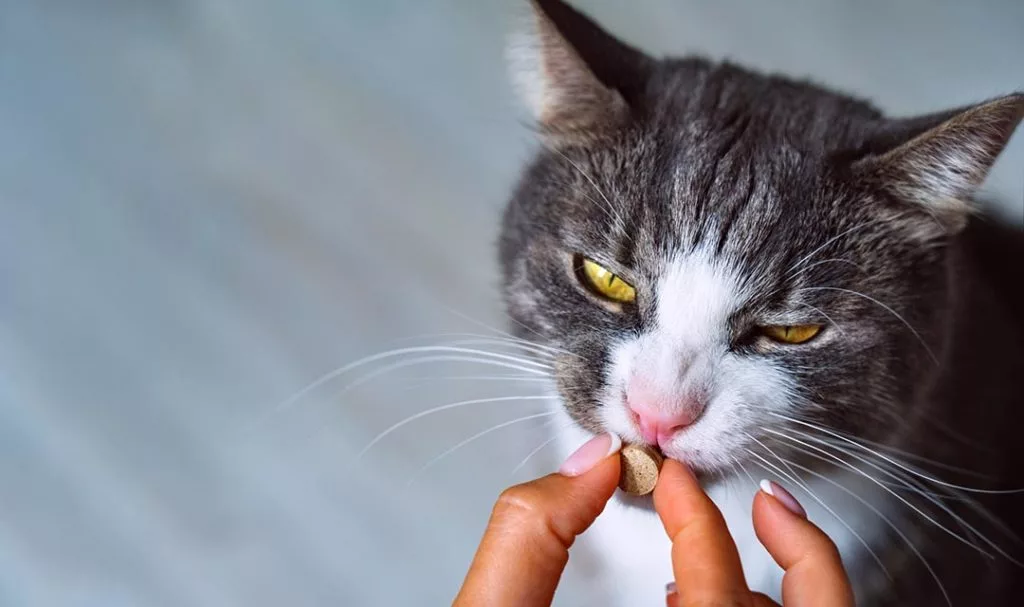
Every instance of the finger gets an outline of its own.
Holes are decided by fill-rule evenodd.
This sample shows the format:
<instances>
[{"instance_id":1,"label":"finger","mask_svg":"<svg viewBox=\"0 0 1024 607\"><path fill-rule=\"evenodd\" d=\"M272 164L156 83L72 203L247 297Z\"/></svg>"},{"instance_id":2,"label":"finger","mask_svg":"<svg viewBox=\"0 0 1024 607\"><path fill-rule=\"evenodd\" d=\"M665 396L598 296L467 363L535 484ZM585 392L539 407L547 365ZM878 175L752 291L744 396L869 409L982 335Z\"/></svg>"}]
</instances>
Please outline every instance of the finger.
<instances>
[{"instance_id":1,"label":"finger","mask_svg":"<svg viewBox=\"0 0 1024 607\"><path fill-rule=\"evenodd\" d=\"M757 493L754 500L753 515L754 526L757 536L779 566L785 570L782 589L783 603L786 607L851 607L854 603L852 589L836 546L827 535L807 519L803 509L785 489L773 482L762 481L762 490Z\"/></svg>"},{"instance_id":2,"label":"finger","mask_svg":"<svg viewBox=\"0 0 1024 607\"><path fill-rule=\"evenodd\" d=\"M620 473L619 457L609 457L622 447L618 437L605 433L589 441L564 463L561 472L506 489L497 501L482 540L462 588L454 603L457 607L480 606L548 606L551 602L559 579L568 559L568 550L576 537L591 525L615 491Z\"/></svg>"},{"instance_id":3,"label":"finger","mask_svg":"<svg viewBox=\"0 0 1024 607\"><path fill-rule=\"evenodd\" d=\"M780 607L776 602L766 595L756 592L752 594L752 607ZM673 583L670 591L667 590L666 601L666 607L678 607L682 604L678 602L678 594Z\"/></svg>"},{"instance_id":4,"label":"finger","mask_svg":"<svg viewBox=\"0 0 1024 607\"><path fill-rule=\"evenodd\" d=\"M714 604L749 605L751 599L745 581L738 553L721 513L703 490L694 476L685 466L674 460L666 460L654 492L655 507L672 542L672 562L678 597L675 603L680 606Z\"/></svg>"}]
</instances>

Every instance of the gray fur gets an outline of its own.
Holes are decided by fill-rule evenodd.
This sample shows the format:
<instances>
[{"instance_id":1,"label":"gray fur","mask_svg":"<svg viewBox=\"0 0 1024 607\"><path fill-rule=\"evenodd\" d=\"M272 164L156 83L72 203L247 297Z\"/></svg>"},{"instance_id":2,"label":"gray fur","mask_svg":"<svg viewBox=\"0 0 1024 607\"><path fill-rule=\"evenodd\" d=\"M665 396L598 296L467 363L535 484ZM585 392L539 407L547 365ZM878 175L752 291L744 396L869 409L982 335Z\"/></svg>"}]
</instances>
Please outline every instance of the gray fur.
<instances>
[{"instance_id":1,"label":"gray fur","mask_svg":"<svg viewBox=\"0 0 1024 607\"><path fill-rule=\"evenodd\" d=\"M1021 428L1024 406L1024 301L1019 270L992 266L1024 258L1021 233L982 217L969 199L1024 114L1024 93L966 109L911 119L891 119L863 101L810 84L697 58L654 60L615 40L561 2L538 2L545 46L570 45L573 64L555 64L549 72L593 88L576 114L569 94L537 117L545 146L525 170L505 213L500 249L507 309L526 339L541 339L575 354L558 359L559 389L572 419L592 432L601 430L594 408L612 342L643 330L651 315L650 292L672 253L709 248L741 269L749 296L731 320L735 352L778 360L797 378L804 416L844 432L992 475L991 487L1024 487ZM907 517L908 531L947 584L956 605L1004 604L1024 593L1023 574L1003 557L992 563L922 521ZM870 591L864 581L858 588L860 604L938 605L942 600L923 568L894 540L884 556L898 584ZM758 322L784 314L788 319L843 326L844 337L792 348L761 349L751 331ZM618 308L600 304L580 286L573 273L574 254L595 258L637 287L637 304ZM976 496L983 505L1024 536L1019 496ZM813 251L815 260L840 259L849 261L793 266ZM790 450L786 455L810 467L826 469ZM977 524L978 514L956 505L961 515ZM592 104L602 98L613 105L604 114ZM1001 541L1019 558L1019 546Z\"/></svg>"}]
</instances>

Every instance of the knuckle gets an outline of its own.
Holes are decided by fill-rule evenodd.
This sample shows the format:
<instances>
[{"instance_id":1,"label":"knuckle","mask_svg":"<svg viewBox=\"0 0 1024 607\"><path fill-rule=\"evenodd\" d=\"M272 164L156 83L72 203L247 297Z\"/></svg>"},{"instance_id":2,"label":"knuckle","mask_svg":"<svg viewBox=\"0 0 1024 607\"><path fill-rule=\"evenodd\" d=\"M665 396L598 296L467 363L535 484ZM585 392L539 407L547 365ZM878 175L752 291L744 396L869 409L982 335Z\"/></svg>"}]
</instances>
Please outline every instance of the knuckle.
<instances>
[{"instance_id":1,"label":"knuckle","mask_svg":"<svg viewBox=\"0 0 1024 607\"><path fill-rule=\"evenodd\" d=\"M809 560L821 562L833 562L842 565L841 553L833 540L826 535L822 534L819 541L813 547L807 555Z\"/></svg>"},{"instance_id":2,"label":"knuckle","mask_svg":"<svg viewBox=\"0 0 1024 607\"><path fill-rule=\"evenodd\" d=\"M539 487L530 482L508 488L501 493L493 511L492 522L499 527L507 529L514 528L520 531L529 530L534 538L545 538L551 541L553 545L559 545L567 548L573 543L574 535L566 526L565 522L552 515L554 508L554 500Z\"/></svg>"},{"instance_id":3,"label":"knuckle","mask_svg":"<svg viewBox=\"0 0 1024 607\"><path fill-rule=\"evenodd\" d=\"M833 540L825 534L822 540L820 551L821 550L823 556L827 556L836 560L840 560L841 555L837 546Z\"/></svg>"},{"instance_id":4,"label":"knuckle","mask_svg":"<svg viewBox=\"0 0 1024 607\"><path fill-rule=\"evenodd\" d=\"M542 510L543 497L537 489L527 484L507 488L500 494L495 507L495 513L504 516L519 518L535 518Z\"/></svg>"}]
</instances>

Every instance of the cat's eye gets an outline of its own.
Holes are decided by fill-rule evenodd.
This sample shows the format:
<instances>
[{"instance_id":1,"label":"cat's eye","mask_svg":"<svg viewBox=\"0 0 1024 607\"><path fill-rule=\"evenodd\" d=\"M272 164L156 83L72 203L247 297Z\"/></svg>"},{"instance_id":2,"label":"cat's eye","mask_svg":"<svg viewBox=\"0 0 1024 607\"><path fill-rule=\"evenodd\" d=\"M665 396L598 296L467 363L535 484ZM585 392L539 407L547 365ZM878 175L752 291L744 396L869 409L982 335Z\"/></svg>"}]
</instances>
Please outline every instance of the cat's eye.
<instances>
[{"instance_id":1,"label":"cat's eye","mask_svg":"<svg viewBox=\"0 0 1024 607\"><path fill-rule=\"evenodd\" d=\"M772 340L785 344L796 345L805 343L812 339L820 332L822 327L819 325L777 325L761 327L761 332Z\"/></svg>"},{"instance_id":2,"label":"cat's eye","mask_svg":"<svg viewBox=\"0 0 1024 607\"><path fill-rule=\"evenodd\" d=\"M633 303L636 298L635 288L615 274L590 259L582 258L582 263L578 265L578 276L581 282L595 293L611 301L618 303Z\"/></svg>"}]
</instances>

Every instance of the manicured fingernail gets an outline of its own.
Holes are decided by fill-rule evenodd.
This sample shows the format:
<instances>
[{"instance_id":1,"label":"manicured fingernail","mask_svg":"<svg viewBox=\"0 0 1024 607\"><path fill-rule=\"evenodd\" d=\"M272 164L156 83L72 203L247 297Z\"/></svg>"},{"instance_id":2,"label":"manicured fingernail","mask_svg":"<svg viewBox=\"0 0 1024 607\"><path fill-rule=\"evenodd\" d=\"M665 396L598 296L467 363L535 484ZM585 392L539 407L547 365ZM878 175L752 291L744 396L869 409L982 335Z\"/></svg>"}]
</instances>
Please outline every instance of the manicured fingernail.
<instances>
[{"instance_id":1,"label":"manicured fingernail","mask_svg":"<svg viewBox=\"0 0 1024 607\"><path fill-rule=\"evenodd\" d=\"M617 435L610 433L603 433L589 440L568 457L559 469L559 473L566 476L575 477L586 473L607 456L617 452L621 449L621 440Z\"/></svg>"},{"instance_id":2,"label":"manicured fingernail","mask_svg":"<svg viewBox=\"0 0 1024 607\"><path fill-rule=\"evenodd\" d=\"M674 581L666 584L665 589L666 596L678 593L677 592L677 586Z\"/></svg>"},{"instance_id":3,"label":"manicured fingernail","mask_svg":"<svg viewBox=\"0 0 1024 607\"><path fill-rule=\"evenodd\" d=\"M784 488L773 481L765 480L761 480L759 484L761 490L777 499L780 503L793 513L803 518L807 517L806 511L794 497Z\"/></svg>"}]
</instances>

